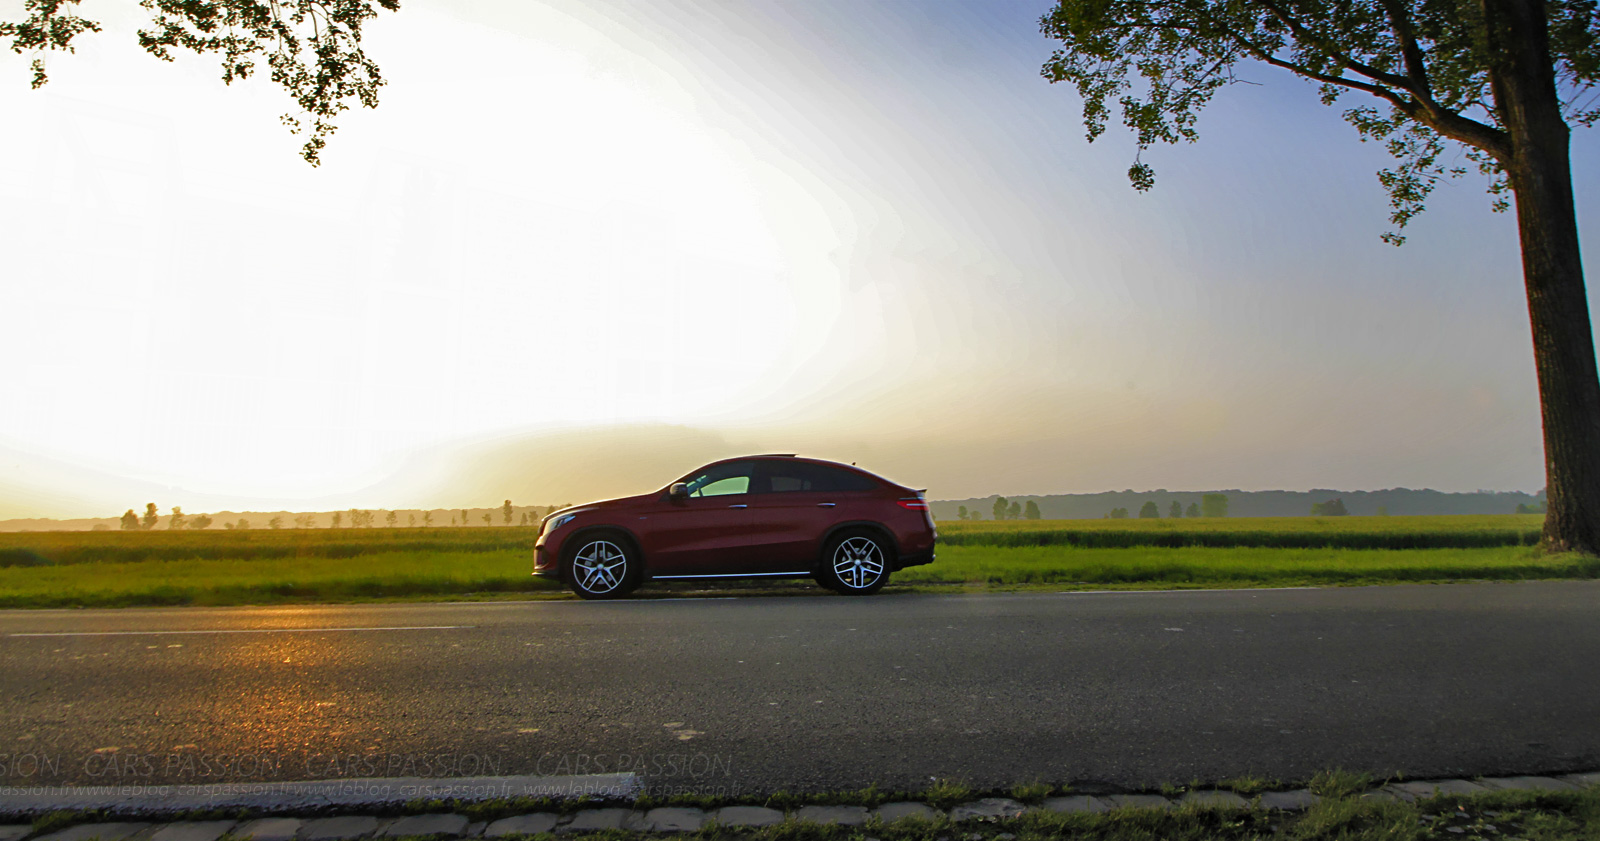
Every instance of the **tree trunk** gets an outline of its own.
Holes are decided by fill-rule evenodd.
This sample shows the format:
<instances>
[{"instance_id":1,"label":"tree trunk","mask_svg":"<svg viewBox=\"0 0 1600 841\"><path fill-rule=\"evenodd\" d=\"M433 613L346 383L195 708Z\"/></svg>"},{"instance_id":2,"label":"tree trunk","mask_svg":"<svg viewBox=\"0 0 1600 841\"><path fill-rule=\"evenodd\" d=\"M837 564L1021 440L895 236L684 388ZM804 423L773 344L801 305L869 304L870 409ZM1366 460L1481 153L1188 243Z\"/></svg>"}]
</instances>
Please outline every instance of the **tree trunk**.
<instances>
[{"instance_id":1,"label":"tree trunk","mask_svg":"<svg viewBox=\"0 0 1600 841\"><path fill-rule=\"evenodd\" d=\"M1577 551L1600 555L1600 385L1582 267L1569 160L1569 129L1561 114L1542 0L1482 0L1490 55L1491 81L1497 110L1512 143L1509 159L1503 161L1515 199L1540 394L1545 452L1548 508L1543 533L1546 551Z\"/></svg>"}]
</instances>

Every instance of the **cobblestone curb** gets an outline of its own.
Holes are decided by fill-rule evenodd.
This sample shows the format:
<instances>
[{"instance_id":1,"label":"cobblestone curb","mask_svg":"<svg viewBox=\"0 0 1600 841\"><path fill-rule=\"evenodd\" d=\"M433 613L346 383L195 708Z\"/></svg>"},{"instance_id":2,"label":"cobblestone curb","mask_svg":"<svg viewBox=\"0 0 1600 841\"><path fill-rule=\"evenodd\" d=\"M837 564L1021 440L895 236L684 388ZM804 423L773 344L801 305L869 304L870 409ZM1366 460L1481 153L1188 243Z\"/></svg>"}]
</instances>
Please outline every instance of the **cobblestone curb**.
<instances>
[{"instance_id":1,"label":"cobblestone curb","mask_svg":"<svg viewBox=\"0 0 1600 841\"><path fill-rule=\"evenodd\" d=\"M444 839L497 838L554 832L562 834L618 830L668 833L697 831L713 821L723 827L758 828L795 820L825 825L859 826L874 818L885 822L939 819L948 813L919 802L898 802L870 809L858 806L805 806L789 812L758 806L730 806L708 812L697 808L659 807L643 811L615 805L585 809L566 815L543 812L508 817L489 823L473 823L464 815L440 813L388 818L365 814L312 819L270 818L242 821L107 822L81 824L37 834L29 824L0 825L0 841L218 841L225 836L238 841L347 841L370 838L429 837ZM1190 791L1176 799L1157 794L1083 795L1053 797L1031 807L1007 798L982 798L954 806L947 815L952 821L970 823L1003 821L1032 812L1102 812L1114 809L1172 809L1191 806L1297 811L1309 808L1319 799L1307 790L1268 792L1251 799L1223 790ZM1412 802L1442 795L1468 795L1510 790L1569 791L1600 784L1599 772L1554 777L1522 776L1472 780L1448 779L1392 783L1365 793L1361 797Z\"/></svg>"}]
</instances>

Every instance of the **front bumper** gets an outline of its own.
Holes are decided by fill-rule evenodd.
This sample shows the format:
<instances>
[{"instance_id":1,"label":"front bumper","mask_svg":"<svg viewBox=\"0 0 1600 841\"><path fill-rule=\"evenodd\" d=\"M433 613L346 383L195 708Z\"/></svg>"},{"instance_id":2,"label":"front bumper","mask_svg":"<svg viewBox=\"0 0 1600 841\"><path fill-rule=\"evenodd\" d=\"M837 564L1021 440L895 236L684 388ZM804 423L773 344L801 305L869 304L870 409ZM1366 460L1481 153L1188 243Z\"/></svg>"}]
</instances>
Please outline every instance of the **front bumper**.
<instances>
[{"instance_id":1,"label":"front bumper","mask_svg":"<svg viewBox=\"0 0 1600 841\"><path fill-rule=\"evenodd\" d=\"M534 547L534 568L532 572L533 577L545 578L560 581L560 571L555 556L547 551L541 542Z\"/></svg>"}]
</instances>

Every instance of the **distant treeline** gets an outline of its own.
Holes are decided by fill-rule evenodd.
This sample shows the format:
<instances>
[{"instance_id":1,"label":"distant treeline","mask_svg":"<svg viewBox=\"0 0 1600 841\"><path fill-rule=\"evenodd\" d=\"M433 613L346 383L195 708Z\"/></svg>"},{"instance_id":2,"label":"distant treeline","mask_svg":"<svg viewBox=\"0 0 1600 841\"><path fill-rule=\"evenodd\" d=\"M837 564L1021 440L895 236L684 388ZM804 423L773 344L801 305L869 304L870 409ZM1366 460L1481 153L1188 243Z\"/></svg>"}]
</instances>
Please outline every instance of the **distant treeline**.
<instances>
[{"instance_id":1,"label":"distant treeline","mask_svg":"<svg viewBox=\"0 0 1600 841\"><path fill-rule=\"evenodd\" d=\"M973 498L961 500L937 500L929 503L937 520L958 520L962 508L984 520L993 519L997 501L1005 499L1008 507L1019 506L1029 520L1035 509L1041 519L1100 519L1115 511L1148 511L1151 504L1164 517L1173 516L1173 511L1183 511L1189 517L1198 516L1206 495L1226 495L1226 517L1306 517L1313 509L1339 499L1343 511L1352 516L1475 515L1543 512L1545 501L1543 491L1537 494L1485 491L1458 493L1398 488L1374 491L1311 490L1307 491L1243 491L1235 489L1216 491L1117 491L1088 494Z\"/></svg>"}]
</instances>

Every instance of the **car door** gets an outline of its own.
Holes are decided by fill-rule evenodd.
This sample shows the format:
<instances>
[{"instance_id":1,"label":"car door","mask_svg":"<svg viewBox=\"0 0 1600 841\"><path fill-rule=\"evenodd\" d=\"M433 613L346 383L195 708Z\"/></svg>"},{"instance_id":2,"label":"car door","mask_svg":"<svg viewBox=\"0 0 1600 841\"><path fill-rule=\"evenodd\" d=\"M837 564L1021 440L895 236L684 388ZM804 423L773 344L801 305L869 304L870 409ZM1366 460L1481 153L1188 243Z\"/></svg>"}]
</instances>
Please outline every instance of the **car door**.
<instances>
[{"instance_id":1,"label":"car door","mask_svg":"<svg viewBox=\"0 0 1600 841\"><path fill-rule=\"evenodd\" d=\"M768 573L803 572L813 569L821 551L820 539L839 518L837 493L831 480L831 471L820 465L797 461L792 462L772 460L759 463L755 478L757 492L751 495L749 504L751 540L749 562L752 572Z\"/></svg>"},{"instance_id":2,"label":"car door","mask_svg":"<svg viewBox=\"0 0 1600 841\"><path fill-rule=\"evenodd\" d=\"M740 560L748 550L751 537L748 507L754 464L747 461L712 465L682 479L690 487L688 496L675 499L663 494L663 502L644 517L650 523L639 523L639 530L648 535L644 547L650 572L657 577L730 574L739 572Z\"/></svg>"}]
</instances>

